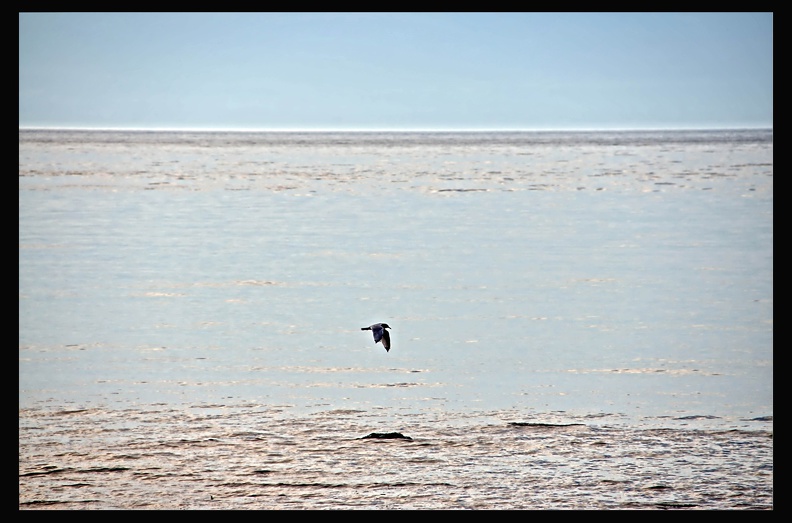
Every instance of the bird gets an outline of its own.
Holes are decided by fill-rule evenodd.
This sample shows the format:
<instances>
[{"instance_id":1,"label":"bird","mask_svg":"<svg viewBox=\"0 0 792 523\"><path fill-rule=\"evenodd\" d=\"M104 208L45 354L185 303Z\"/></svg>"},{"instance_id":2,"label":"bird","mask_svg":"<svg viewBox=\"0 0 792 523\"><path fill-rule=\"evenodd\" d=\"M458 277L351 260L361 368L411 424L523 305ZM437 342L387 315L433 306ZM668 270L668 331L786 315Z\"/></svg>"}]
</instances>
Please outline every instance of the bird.
<instances>
[{"instance_id":1,"label":"bird","mask_svg":"<svg viewBox=\"0 0 792 523\"><path fill-rule=\"evenodd\" d=\"M388 353L391 346L390 341L390 337L389 333L386 329L392 328L386 323L376 323L370 326L361 328L361 330L370 330L372 331L375 343L379 342L381 341L384 348Z\"/></svg>"}]
</instances>

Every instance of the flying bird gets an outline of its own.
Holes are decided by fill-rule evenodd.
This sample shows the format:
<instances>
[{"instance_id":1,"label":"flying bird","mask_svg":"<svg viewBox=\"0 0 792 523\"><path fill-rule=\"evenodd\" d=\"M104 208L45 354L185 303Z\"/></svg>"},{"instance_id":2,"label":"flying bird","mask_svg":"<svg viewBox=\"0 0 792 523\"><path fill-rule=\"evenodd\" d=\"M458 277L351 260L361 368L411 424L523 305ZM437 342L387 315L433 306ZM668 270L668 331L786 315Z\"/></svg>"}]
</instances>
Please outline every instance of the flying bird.
<instances>
[{"instance_id":1,"label":"flying bird","mask_svg":"<svg viewBox=\"0 0 792 523\"><path fill-rule=\"evenodd\" d=\"M382 341L381 342L387 353L390 348L390 337L389 333L386 329L392 328L386 323L377 323L367 327L361 328L361 330L370 330L372 331L375 343Z\"/></svg>"}]
</instances>

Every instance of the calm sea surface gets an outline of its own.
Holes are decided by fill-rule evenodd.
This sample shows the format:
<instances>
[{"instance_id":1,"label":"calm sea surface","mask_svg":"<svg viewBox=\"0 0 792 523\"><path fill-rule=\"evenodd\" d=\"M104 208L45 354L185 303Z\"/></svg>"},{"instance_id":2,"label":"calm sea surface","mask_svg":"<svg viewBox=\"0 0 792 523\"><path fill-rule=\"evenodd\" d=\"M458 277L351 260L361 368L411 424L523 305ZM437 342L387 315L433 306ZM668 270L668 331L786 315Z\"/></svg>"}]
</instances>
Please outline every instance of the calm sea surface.
<instances>
[{"instance_id":1,"label":"calm sea surface","mask_svg":"<svg viewBox=\"0 0 792 523\"><path fill-rule=\"evenodd\" d=\"M19 508L186 508L190 509L345 508L417 509L494 508L773 508L773 134L771 130L658 132L276 133L19 130ZM359 327L386 321L392 328L390 353ZM360 439L368 434L393 432L412 439Z\"/></svg>"}]
</instances>

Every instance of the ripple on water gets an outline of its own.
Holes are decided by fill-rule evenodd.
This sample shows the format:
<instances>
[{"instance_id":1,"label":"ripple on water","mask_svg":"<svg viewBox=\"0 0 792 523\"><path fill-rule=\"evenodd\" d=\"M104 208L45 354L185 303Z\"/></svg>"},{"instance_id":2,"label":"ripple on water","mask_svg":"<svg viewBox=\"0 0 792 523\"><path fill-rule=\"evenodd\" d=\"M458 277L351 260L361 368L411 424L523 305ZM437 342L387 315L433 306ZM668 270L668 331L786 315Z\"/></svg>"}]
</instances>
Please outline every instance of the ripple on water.
<instances>
[{"instance_id":1,"label":"ripple on water","mask_svg":"<svg viewBox=\"0 0 792 523\"><path fill-rule=\"evenodd\" d=\"M123 509L128 508L410 508L415 509L482 508L538 509L543 508L638 508L773 509L772 431L766 430L726 430L608 427L572 419L564 421L505 421L514 413L483 412L464 423L453 423L455 414L391 416L388 431L375 430L387 423L362 409L335 409L291 416L265 406L214 405L167 409L25 409L20 411L19 507L30 509L65 508ZM122 427L117 424L119 417L134 421Z\"/></svg>"}]
</instances>

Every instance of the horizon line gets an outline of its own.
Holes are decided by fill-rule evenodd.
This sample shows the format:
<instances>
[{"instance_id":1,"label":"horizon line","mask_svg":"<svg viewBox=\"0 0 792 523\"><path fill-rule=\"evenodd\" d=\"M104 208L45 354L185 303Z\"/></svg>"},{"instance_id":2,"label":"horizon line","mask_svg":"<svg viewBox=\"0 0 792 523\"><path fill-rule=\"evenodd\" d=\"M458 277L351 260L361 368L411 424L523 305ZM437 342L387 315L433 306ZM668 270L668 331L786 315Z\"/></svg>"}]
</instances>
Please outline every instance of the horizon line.
<instances>
[{"instance_id":1,"label":"horizon line","mask_svg":"<svg viewBox=\"0 0 792 523\"><path fill-rule=\"evenodd\" d=\"M717 126L712 125L706 126L626 127L589 127L545 128L495 127L470 127L450 128L446 127L386 128L371 127L367 128L280 127L266 128L236 127L178 127L156 126L145 127L135 126L96 126L22 125L18 126L19 131L112 131L131 132L218 132L263 133L291 132L298 133L370 133L374 132L389 133L418 133L425 132L429 133L506 132L607 132L654 131L713 131L760 130L773 130L773 124L769 125Z\"/></svg>"}]
</instances>

